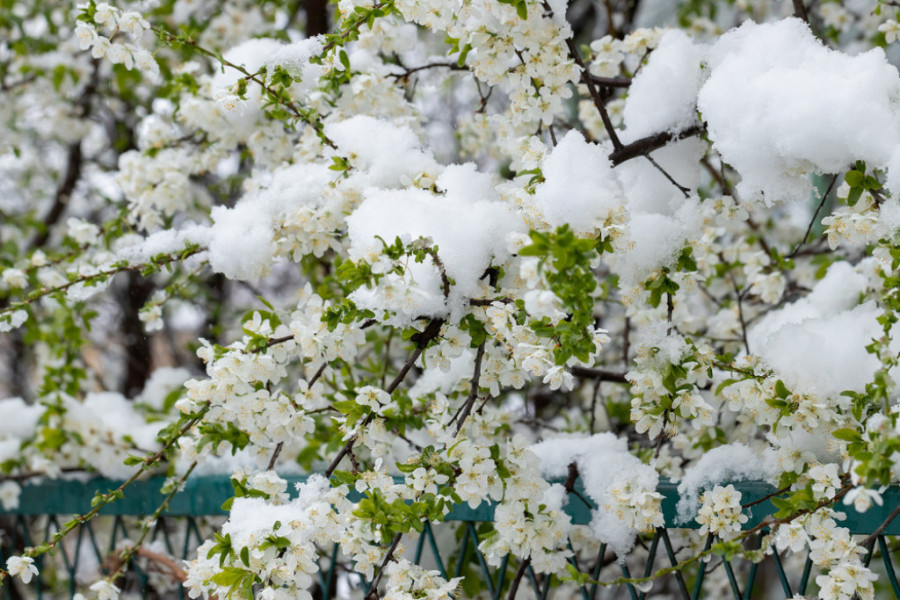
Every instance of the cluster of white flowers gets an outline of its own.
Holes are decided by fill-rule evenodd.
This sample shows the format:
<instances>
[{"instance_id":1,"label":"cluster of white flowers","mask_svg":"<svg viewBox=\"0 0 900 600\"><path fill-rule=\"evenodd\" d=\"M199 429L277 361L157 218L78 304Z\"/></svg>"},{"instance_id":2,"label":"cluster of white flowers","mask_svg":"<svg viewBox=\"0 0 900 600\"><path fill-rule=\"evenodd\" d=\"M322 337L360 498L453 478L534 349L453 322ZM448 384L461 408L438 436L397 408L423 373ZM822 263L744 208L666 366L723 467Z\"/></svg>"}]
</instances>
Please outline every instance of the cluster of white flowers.
<instances>
[{"instance_id":1,"label":"cluster of white flowers","mask_svg":"<svg viewBox=\"0 0 900 600\"><path fill-rule=\"evenodd\" d=\"M815 578L820 589L819 598L823 600L848 600L856 595L862 600L870 600L875 597L873 583L878 577L861 562L866 550L857 545L847 528L838 526L835 519L843 516L827 508L823 508L803 518L779 526L775 532L775 547L779 552L789 547L793 553L809 547L809 557L817 567L828 572Z\"/></svg>"},{"instance_id":2,"label":"cluster of white flowers","mask_svg":"<svg viewBox=\"0 0 900 600\"><path fill-rule=\"evenodd\" d=\"M503 460L510 474L504 481L503 501L496 506L494 516L495 534L483 541L480 546L490 564L499 565L504 557L511 554L522 559L530 559L532 568L538 573L555 573L564 568L566 561L573 553L565 546L570 528L570 517L561 510L568 497L565 489L559 484L551 486L538 475L538 457L530 451L522 438L516 437L509 441Z\"/></svg>"},{"instance_id":3,"label":"cluster of white flowers","mask_svg":"<svg viewBox=\"0 0 900 600\"><path fill-rule=\"evenodd\" d=\"M700 534L711 533L723 539L729 539L734 537L740 532L742 524L747 522L748 518L742 511L740 503L742 494L729 484L725 487L718 485L703 494L700 499L701 505L696 520L701 525Z\"/></svg>"},{"instance_id":4,"label":"cluster of white flowers","mask_svg":"<svg viewBox=\"0 0 900 600\"><path fill-rule=\"evenodd\" d=\"M647 432L651 439L658 437L663 431L670 436L676 433L679 420L684 419L695 428L713 423L714 409L704 398L698 388L702 388L707 380L712 356L702 349L689 346L679 335L669 336L665 345L645 344L638 347L633 369L626 374L634 394L631 404L631 419L639 433Z\"/></svg>"},{"instance_id":5,"label":"cluster of white flowers","mask_svg":"<svg viewBox=\"0 0 900 600\"><path fill-rule=\"evenodd\" d=\"M224 537L204 542L198 549L198 557L188 563L186 584L190 597L228 595L236 582L224 582L215 576L224 565L246 574L248 585L259 584L261 597L276 599L291 598L312 599L309 588L318 569L316 544L333 544L340 538L345 528L333 506L346 505L347 486L332 487L322 476L311 476L307 482L297 487L297 498L288 501L285 482L273 474L251 478L246 482L254 489L264 493L268 497L236 498L231 508L229 519L222 528Z\"/></svg>"},{"instance_id":6,"label":"cluster of white flowers","mask_svg":"<svg viewBox=\"0 0 900 600\"><path fill-rule=\"evenodd\" d=\"M90 22L80 21L75 30L75 36L82 50L90 50L93 58L98 59L106 57L112 64L121 64L129 70L135 68L154 77L159 76L159 66L151 53L137 44L151 25L136 11L122 11L102 1L96 7L93 18L100 31ZM114 41L119 33L128 35L134 43Z\"/></svg>"},{"instance_id":7,"label":"cluster of white flowers","mask_svg":"<svg viewBox=\"0 0 900 600\"><path fill-rule=\"evenodd\" d=\"M384 596L385 600L417 600L423 598L430 600L437 600L454 597L457 589L463 578L459 577L446 581L440 575L439 571L429 571L404 559L388 564L387 571L387 589Z\"/></svg>"},{"instance_id":8,"label":"cluster of white flowers","mask_svg":"<svg viewBox=\"0 0 900 600\"><path fill-rule=\"evenodd\" d=\"M199 422L178 441L177 474L188 463L233 471L239 492L221 534L203 544L187 570L190 595L224 597L249 588L264 600L309 598L319 549L336 544L358 572L387 583L387 598L449 598L459 584L403 560L403 538L422 526L410 503L439 521L455 502L495 506L496 531L479 546L493 565L510 553L541 574L558 574L577 551L607 543L622 560L640 534L664 525L659 476L686 476L714 452L763 459L743 470L723 462L701 487L700 531L733 540L747 520L728 477L791 476L821 504L832 502L848 475L854 487L843 501L863 511L884 500L866 473L866 457L829 435L840 428L857 428L869 450L897 434L889 416L853 397L877 389L889 405L897 401L896 340L890 295L900 221L896 70L877 46L898 40L897 10L868 11L840 2L812 3L812 28L793 18L791 3L737 0L715 21L694 3L671 4L684 29L600 6L597 41L575 36L564 2L464 0L451 6L434 0L339 0L339 36L303 35L283 2L175 0L147 19L103 2L81 6L78 24L64 25L65 16L27 16L21 2L12 9L26 34L59 30L68 38L53 51L20 56L18 33L0 24L2 80L0 172L0 333L25 325L35 352L21 361L28 380L3 406L30 426L0 431L0 462L9 474L88 468L109 476L127 476L120 455L161 448L155 435L176 417ZM148 336L162 330L171 346L199 335L206 376L191 379L179 401L146 392L132 403L116 390L119 365L106 369L104 346L122 336L101 292L121 290L113 277L126 269L153 289L142 309L116 298L126 321L137 314ZM774 535L778 550L812 551L822 598L872 597L874 575L862 566L861 549L826 509L782 525ZM564 486L550 485L574 462L595 511L572 552ZM862 192L843 184L834 203L809 201L811 174L836 176L866 162ZM541 248L538 239L577 245L582 288L574 293L551 270L570 247ZM329 475L342 486L314 476L294 499L274 469L331 464ZM184 291L186 311L222 307L220 327L183 323L166 301ZM189 299L209 270L232 281L201 302ZM8 560L7 571L27 583L37 572L31 558ZM251 292L267 307L237 323L237 308ZM0 482L3 507L17 504L19 485ZM64 213L39 224L55 189ZM90 588L102 600L118 597L112 581ZM721 23L756 19L724 34ZM61 325L70 338L71 345L55 347ZM832 52L815 35L854 52ZM396 553L380 573L394 538Z\"/></svg>"}]
</instances>

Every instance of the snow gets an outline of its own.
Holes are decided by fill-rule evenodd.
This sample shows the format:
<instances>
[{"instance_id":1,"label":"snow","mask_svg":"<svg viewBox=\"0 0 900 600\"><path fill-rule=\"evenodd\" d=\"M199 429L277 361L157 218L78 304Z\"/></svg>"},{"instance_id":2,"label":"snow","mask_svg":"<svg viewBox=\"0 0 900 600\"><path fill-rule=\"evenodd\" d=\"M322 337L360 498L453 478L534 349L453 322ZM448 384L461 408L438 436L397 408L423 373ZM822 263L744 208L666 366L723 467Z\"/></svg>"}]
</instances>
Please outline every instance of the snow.
<instances>
[{"instance_id":1,"label":"snow","mask_svg":"<svg viewBox=\"0 0 900 600\"><path fill-rule=\"evenodd\" d=\"M209 228L205 226L193 225L187 225L180 229L166 229L155 232L145 237L134 235L121 238L116 246L116 256L133 264L150 262L153 257L163 254L170 254L177 253L185 249L188 245L193 244L204 246L209 242Z\"/></svg>"},{"instance_id":2,"label":"snow","mask_svg":"<svg viewBox=\"0 0 900 600\"><path fill-rule=\"evenodd\" d=\"M883 333L876 318L883 312L872 301L855 308L827 317L806 319L798 323L785 326L770 337L760 351L763 360L784 382L791 391L831 398L837 398L844 390L862 392L881 362L864 348Z\"/></svg>"},{"instance_id":3,"label":"snow","mask_svg":"<svg viewBox=\"0 0 900 600\"><path fill-rule=\"evenodd\" d=\"M337 155L348 158L357 171L354 175L359 180L359 185L385 188L401 186L410 184L414 178L425 172L438 170L438 165L430 153L424 150L420 138L408 127L395 125L388 121L362 115L358 115L340 122L327 124L324 132L338 146Z\"/></svg>"},{"instance_id":4,"label":"snow","mask_svg":"<svg viewBox=\"0 0 900 600\"><path fill-rule=\"evenodd\" d=\"M167 396L174 391L180 392L184 383L192 376L186 368L160 367L153 371L140 394L135 401L149 406L156 410L163 410Z\"/></svg>"},{"instance_id":5,"label":"snow","mask_svg":"<svg viewBox=\"0 0 900 600\"><path fill-rule=\"evenodd\" d=\"M843 171L858 158L872 167L888 165L900 140L895 104L900 95L900 78L880 47L852 57L824 47L804 23L796 18L774 23L760 24L748 22L722 36L708 51L709 77L699 93L698 106L716 148L727 162L736 168L742 179L736 190L747 199L763 195L767 203L806 196L810 190L807 174L813 171L835 173Z\"/></svg>"},{"instance_id":6,"label":"snow","mask_svg":"<svg viewBox=\"0 0 900 600\"><path fill-rule=\"evenodd\" d=\"M565 478L568 474L568 464L576 461L585 492L599 506L593 513L591 528L600 541L609 544L618 557L623 557L632 549L638 530L630 526L621 515L621 499L614 495L622 490L638 491L634 498L641 498L640 491L655 492L658 484L658 473L651 467L642 463L638 458L629 453L626 439L618 439L614 434L606 432L587 437L578 436L562 437L544 441L529 447L540 459L542 476L546 478Z\"/></svg>"},{"instance_id":7,"label":"snow","mask_svg":"<svg viewBox=\"0 0 900 600\"><path fill-rule=\"evenodd\" d=\"M225 52L224 58L231 63L242 67L250 73L255 73L263 67L271 68L280 65L293 74L299 74L302 68L309 63L310 58L321 53L323 46L321 35L288 44L269 38L257 38L249 39ZM213 78L213 88L221 90L231 89L238 79L244 76L240 71L231 67L226 67Z\"/></svg>"},{"instance_id":8,"label":"snow","mask_svg":"<svg viewBox=\"0 0 900 600\"><path fill-rule=\"evenodd\" d=\"M275 235L276 224L292 211L307 204L316 205L320 203L322 190L337 175L324 164L299 164L281 168L274 173L268 185L254 193L248 193L232 208L217 206L212 209L211 215L214 222L209 231L209 260L212 268L232 279L255 280L270 272L273 254L276 254Z\"/></svg>"},{"instance_id":9,"label":"snow","mask_svg":"<svg viewBox=\"0 0 900 600\"><path fill-rule=\"evenodd\" d=\"M873 301L857 306L859 297L866 287L866 278L847 263L840 262L832 265L825 276L808 296L768 315L748 332L751 351L759 355L764 365L772 369L792 392L816 395L825 398L837 398L845 390L862 391L880 365L877 358L867 352L865 348L873 338L881 337L882 331L877 319L881 312Z\"/></svg>"},{"instance_id":10,"label":"snow","mask_svg":"<svg viewBox=\"0 0 900 600\"><path fill-rule=\"evenodd\" d=\"M700 493L720 484L754 480L765 480L769 474L764 462L754 450L741 443L732 443L709 450L693 465L687 469L677 488L679 499L677 506L677 522L682 524L691 521L697 513Z\"/></svg>"},{"instance_id":11,"label":"snow","mask_svg":"<svg viewBox=\"0 0 900 600\"><path fill-rule=\"evenodd\" d=\"M494 261L503 262L508 256L505 239L510 233L524 230L524 225L509 205L496 200L496 194L470 164L448 168L438 182L445 192L438 194L419 189L391 190L371 188L366 191L364 201L347 219L350 257L355 260L376 258L383 248L382 240L390 245L398 237L408 242L427 237L437 248L437 254L453 284L448 299L444 298L440 270L431 257L418 264L411 260L406 265L405 280L396 282L405 288L412 283L412 289L403 296L394 298L380 290L359 289L351 297L361 307L394 310L410 319L432 316L462 315L468 299L479 294L485 269ZM389 275L385 279L390 283L401 276Z\"/></svg>"},{"instance_id":12,"label":"snow","mask_svg":"<svg viewBox=\"0 0 900 600\"><path fill-rule=\"evenodd\" d=\"M40 417L45 412L45 407L39 404L29 405L21 398L15 397L3 399L0 403L0 438L15 438L24 439L34 434L35 428Z\"/></svg>"},{"instance_id":13,"label":"snow","mask_svg":"<svg viewBox=\"0 0 900 600\"><path fill-rule=\"evenodd\" d=\"M702 224L699 203L694 193L700 180L699 161L705 151L705 143L697 139L686 139L651 153L651 157L680 185L690 190L689 198L661 173L649 160L642 158L629 161L617 167L615 171L627 196L627 206L629 221L624 248L606 257L615 273L620 276L624 288L643 282L657 269L670 264L690 239L700 236Z\"/></svg>"},{"instance_id":14,"label":"snow","mask_svg":"<svg viewBox=\"0 0 900 600\"><path fill-rule=\"evenodd\" d=\"M665 131L680 131L696 123L696 100L701 82L701 65L705 52L704 47L694 44L686 34L679 30L669 30L661 37L658 45L631 84L623 113L626 134L623 141L631 141Z\"/></svg>"},{"instance_id":15,"label":"snow","mask_svg":"<svg viewBox=\"0 0 900 600\"><path fill-rule=\"evenodd\" d=\"M567 223L577 233L592 233L598 219L601 223L612 213L622 210L625 200L621 187L612 170L608 156L612 148L608 144L600 145L587 142L578 131L569 131L547 157L541 167L545 182L538 186L533 197L533 203L553 229Z\"/></svg>"},{"instance_id":16,"label":"snow","mask_svg":"<svg viewBox=\"0 0 900 600\"><path fill-rule=\"evenodd\" d=\"M323 498L330 487L328 480L320 475L311 475L304 484L297 484L298 496L288 503L276 506L264 498L243 497L234 499L228 520L222 527L223 534L230 534L238 546L250 543L251 539L258 534L271 532L276 521L286 524L294 522L304 523L310 521L309 509ZM300 526L290 528L295 532L307 529L311 534L312 528ZM295 543L299 540L291 539Z\"/></svg>"},{"instance_id":17,"label":"snow","mask_svg":"<svg viewBox=\"0 0 900 600\"><path fill-rule=\"evenodd\" d=\"M451 358L449 370L445 371L441 368L436 366L428 366L416 380L409 390L409 396L414 399L424 398L436 392L450 394L457 388L462 380L470 379L473 372L474 354L467 348L459 357Z\"/></svg>"}]
</instances>

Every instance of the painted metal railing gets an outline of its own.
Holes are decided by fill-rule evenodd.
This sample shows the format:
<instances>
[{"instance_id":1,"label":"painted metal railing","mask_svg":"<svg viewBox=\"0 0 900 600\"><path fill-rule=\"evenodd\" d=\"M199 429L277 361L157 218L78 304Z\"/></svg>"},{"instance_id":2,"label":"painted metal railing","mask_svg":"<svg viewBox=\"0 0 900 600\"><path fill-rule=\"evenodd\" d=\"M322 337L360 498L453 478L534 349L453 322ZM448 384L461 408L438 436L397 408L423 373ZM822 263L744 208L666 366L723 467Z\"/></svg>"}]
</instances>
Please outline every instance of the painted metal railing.
<instances>
[{"instance_id":1,"label":"painted metal railing","mask_svg":"<svg viewBox=\"0 0 900 600\"><path fill-rule=\"evenodd\" d=\"M666 526L640 537L634 551L620 560L603 544L569 544L573 552L569 577L539 575L527 566L518 597L561 597L588 600L611 598L671 598L690 600L702 598L790 598L795 594L814 594L815 569L809 556L780 554L774 550L757 564L737 556L730 560L717 556L708 561L690 559L715 542L711 536L699 537L696 524L681 525L676 522L677 486L664 480L659 486ZM161 501L162 477L134 483L123 498L103 508L98 518L83 525L67 537L54 552L35 561L41 573L29 584L5 582L0 593L3 599L71 598L97 578L120 567L114 563L118 548L136 536L143 516L152 514ZM134 559L118 582L124 593L147 598L185 598L186 592L161 562L180 566L226 517L222 505L233 493L228 477L194 477L173 498L164 516L155 522L145 544L148 550ZM514 558L506 558L499 567L492 568L477 547L481 539L492 528L493 506L483 505L474 510L466 505L457 506L443 523L427 524L423 532L409 543L408 558L447 577L463 577L462 597L503 598L520 563ZM0 512L0 558L5 565L6 557L47 540L71 515L89 512L94 494L116 488L121 482L103 479L81 481L47 481L23 485L19 509ZM900 489L893 487L884 492L884 504L860 514L851 507L842 507L848 518L840 524L855 534L871 536L866 562L880 576L876 584L877 598L900 597L893 559L900 550L900 524L895 520L882 527L900 500ZM362 597L368 584L334 546L321 552L319 580L313 592L313 598ZM775 511L769 498L775 489L762 482L737 482L748 520L743 529L755 527ZM583 494L572 494L566 509L575 524L589 524L592 515ZM686 561L691 563L657 578L651 587L619 581L648 576ZM754 535L744 543L746 548L758 548L762 535ZM293 477L289 482L301 482L304 477Z\"/></svg>"}]
</instances>

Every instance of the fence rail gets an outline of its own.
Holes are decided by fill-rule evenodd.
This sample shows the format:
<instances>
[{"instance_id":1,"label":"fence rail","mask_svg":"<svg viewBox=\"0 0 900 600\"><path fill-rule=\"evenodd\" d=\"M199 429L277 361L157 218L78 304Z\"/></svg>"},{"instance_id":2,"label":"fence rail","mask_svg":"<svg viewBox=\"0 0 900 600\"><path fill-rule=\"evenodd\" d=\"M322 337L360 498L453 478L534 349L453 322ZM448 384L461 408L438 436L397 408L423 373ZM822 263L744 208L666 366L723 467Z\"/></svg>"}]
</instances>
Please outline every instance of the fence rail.
<instances>
[{"instance_id":1,"label":"fence rail","mask_svg":"<svg viewBox=\"0 0 900 600\"><path fill-rule=\"evenodd\" d=\"M645 577L690 558L713 544L713 537L698 538L697 523L678 524L676 506L679 498L677 484L662 480L658 490L663 496L662 508L666 525L640 538L634 552L620 560L603 544L575 553L569 563L588 580L580 583L536 574L527 566L519 597L595 599L616 598L672 598L692 600L703 598L786 598L814 591L815 570L809 556L786 556L773 552L757 565L744 559L700 561L658 579L649 590L629 583L606 585L620 578ZM116 551L139 527L140 517L153 513L161 501L162 478L152 478L130 485L124 498L102 508L98 520L81 526L51 555L35 561L42 574L26 586L19 582L3 584L2 599L14 600L73 597L85 584L111 570ZM148 598L186 598L183 588L159 562L168 560L169 566L191 558L197 547L227 515L221 505L234 494L228 477L196 477L189 480L152 529L150 549L131 563L121 584L122 590ZM520 563L510 556L498 568L491 568L477 547L493 520L493 506L484 504L473 510L466 504L455 507L444 523L426 524L425 530L409 544L408 558L451 577L463 576L462 595L501 599ZM53 480L24 484L17 510L0 510L0 526L3 530L0 555L4 565L7 557L48 538L71 515L89 512L94 494L117 488L121 482L107 479ZM367 590L367 583L334 548L323 550L314 598L359 597ZM877 598L900 597L900 590L892 558L900 547L900 520L890 522L871 542L866 560L879 575ZM860 514L852 506L842 507L848 518L840 524L856 534L869 536L881 527L900 502L900 488L890 487L883 495L885 503ZM744 530L759 524L775 510L769 498L775 489L760 481L734 482L741 494L748 520ZM575 524L584 525L591 521L591 508L575 493L565 508ZM286 477L291 484L305 481L305 477ZM759 546L761 535L747 542Z\"/></svg>"}]
</instances>

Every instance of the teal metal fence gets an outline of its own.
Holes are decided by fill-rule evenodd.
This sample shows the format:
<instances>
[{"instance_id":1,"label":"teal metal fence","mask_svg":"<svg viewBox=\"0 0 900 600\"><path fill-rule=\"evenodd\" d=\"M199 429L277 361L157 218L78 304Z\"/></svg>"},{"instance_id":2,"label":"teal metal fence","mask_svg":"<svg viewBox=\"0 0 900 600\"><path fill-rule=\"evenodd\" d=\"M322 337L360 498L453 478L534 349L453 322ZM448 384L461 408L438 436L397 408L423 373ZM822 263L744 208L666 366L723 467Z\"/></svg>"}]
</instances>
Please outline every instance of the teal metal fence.
<instances>
[{"instance_id":1,"label":"teal metal fence","mask_svg":"<svg viewBox=\"0 0 900 600\"><path fill-rule=\"evenodd\" d=\"M624 583L605 585L622 578L646 577L663 568L678 565L714 544L714 537L699 538L696 524L679 525L676 521L677 485L663 480L659 486L666 526L640 537L634 551L626 557L616 557L605 544L570 543L572 572L567 578L537 574L527 567L518 598L571 598L582 600L668 598L695 600L702 598L768 599L815 593L815 568L808 556L773 553L757 564L741 558L695 561L656 580L651 588ZM116 548L137 536L142 516L152 514L162 499L162 477L133 483L123 499L102 508L100 517L79 527L51 554L35 561L41 574L28 585L6 581L0 593L7 600L71 598L98 577L115 570ZM165 567L192 558L197 546L222 522L226 514L220 506L233 494L228 477L196 477L188 481L184 490L174 496L165 514L153 526L147 552L133 560L118 583L125 593L146 598L186 598L185 592ZM465 505L457 506L442 523L428 524L410 546L408 559L441 572L444 577L465 577L460 590L464 597L503 598L520 563L509 556L498 568L491 567L477 546L493 525L493 507L484 504L475 510ZM0 512L0 558L5 565L6 558L49 538L71 515L87 513L96 492L115 489L121 482L103 479L83 481L51 481L24 485L18 510ZM848 518L840 524L855 534L868 536L880 529L867 548L866 562L878 575L877 598L900 598L893 558L900 549L900 521L883 525L900 501L900 488L890 488L883 494L885 502L860 515L851 507L843 507ZM312 595L318 600L339 597L361 597L367 590L367 583L335 547L321 550L319 579ZM736 482L749 517L744 529L756 526L775 510L768 498L775 490L763 482ZM566 509L575 524L586 525L592 517L583 495L572 494ZM757 548L762 536L748 538L746 547ZM293 477L289 482L302 482L304 477ZM580 583L575 572L587 575Z\"/></svg>"}]
</instances>

